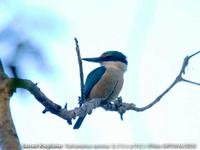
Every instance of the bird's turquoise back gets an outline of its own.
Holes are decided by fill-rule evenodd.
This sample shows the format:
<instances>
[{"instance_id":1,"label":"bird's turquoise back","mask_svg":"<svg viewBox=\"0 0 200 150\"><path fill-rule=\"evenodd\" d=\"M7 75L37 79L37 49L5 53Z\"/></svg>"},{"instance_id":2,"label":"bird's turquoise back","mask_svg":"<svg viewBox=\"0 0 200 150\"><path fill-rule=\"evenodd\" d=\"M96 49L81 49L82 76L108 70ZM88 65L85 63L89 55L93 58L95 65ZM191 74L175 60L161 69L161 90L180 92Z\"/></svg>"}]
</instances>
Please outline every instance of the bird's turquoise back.
<instances>
[{"instance_id":1,"label":"bird's turquoise back","mask_svg":"<svg viewBox=\"0 0 200 150\"><path fill-rule=\"evenodd\" d=\"M90 93L90 92L95 84L100 80L105 72L106 68L104 66L100 66L102 67L99 67L90 72L88 76L87 77L85 84L84 89L85 98L87 99Z\"/></svg>"}]
</instances>

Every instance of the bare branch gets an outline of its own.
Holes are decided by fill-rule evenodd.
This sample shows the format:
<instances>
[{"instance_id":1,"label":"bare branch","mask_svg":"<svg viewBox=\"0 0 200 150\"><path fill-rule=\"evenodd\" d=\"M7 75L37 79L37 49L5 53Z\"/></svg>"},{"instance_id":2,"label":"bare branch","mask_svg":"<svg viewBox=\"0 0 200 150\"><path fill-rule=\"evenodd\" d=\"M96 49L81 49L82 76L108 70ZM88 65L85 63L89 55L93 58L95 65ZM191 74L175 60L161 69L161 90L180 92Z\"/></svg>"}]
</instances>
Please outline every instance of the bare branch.
<instances>
[{"instance_id":1,"label":"bare branch","mask_svg":"<svg viewBox=\"0 0 200 150\"><path fill-rule=\"evenodd\" d=\"M61 106L56 104L48 98L46 97L44 93L40 91L39 87L36 85L38 84L36 84L31 81L26 79L12 78L11 77L12 88L14 92L16 88L22 88L28 90L31 94L35 96L35 97L41 104L45 106L45 112L48 111L49 111L54 114L55 113L59 112L59 111L61 108Z\"/></svg>"},{"instance_id":2,"label":"bare branch","mask_svg":"<svg viewBox=\"0 0 200 150\"><path fill-rule=\"evenodd\" d=\"M75 119L78 116L83 116L92 112L92 110L99 106L102 100L103 99L94 99L90 101L86 102L80 107L76 107L72 110L67 110L67 105L63 108L59 105L55 103L51 100L41 91L37 85L30 80L15 78L13 78L9 80L11 80L12 84L13 91L15 91L16 88L22 88L28 90L31 94L35 96L35 97L45 108L43 112L44 113L48 111L54 114L63 119L67 120L70 125L71 123L71 119Z\"/></svg>"},{"instance_id":3,"label":"bare branch","mask_svg":"<svg viewBox=\"0 0 200 150\"><path fill-rule=\"evenodd\" d=\"M80 48L79 47L77 38L74 38L76 45L76 50L78 59L79 69L80 75L80 79L81 93L81 99L80 97L79 101L80 107L85 100L84 89L84 77L82 63L80 52Z\"/></svg>"},{"instance_id":4,"label":"bare branch","mask_svg":"<svg viewBox=\"0 0 200 150\"><path fill-rule=\"evenodd\" d=\"M185 72L185 68L187 67L189 59L191 58L187 56L186 56L184 60L180 71L178 75L171 85L162 93L153 101L149 104L145 106L140 108L138 107L133 108L133 110L140 112L141 111L145 111L145 110L150 108L154 105L161 100L161 98L171 90L177 83L182 81L182 74L186 73Z\"/></svg>"},{"instance_id":5,"label":"bare branch","mask_svg":"<svg viewBox=\"0 0 200 150\"><path fill-rule=\"evenodd\" d=\"M161 98L171 90L179 81L180 80L175 80L164 92L157 97L154 101L149 104L145 106L140 108L141 107L135 107L131 109L137 111L139 112L141 111L145 111L145 110L150 108L161 100Z\"/></svg>"},{"instance_id":6,"label":"bare branch","mask_svg":"<svg viewBox=\"0 0 200 150\"><path fill-rule=\"evenodd\" d=\"M32 94L35 96L35 97L45 108L43 112L44 113L48 111L56 115L61 118L67 120L68 124L72 124L72 119L74 119L78 116L84 116L84 115L92 113L92 110L98 107L101 107L108 111L114 111L118 112L121 116L121 120L122 119L122 115L127 111L129 110L133 110L139 112L145 111L146 110L150 108L160 101L162 97L168 93L176 84L182 81L197 85L200 85L200 83L193 82L182 78L182 76L185 72L185 68L186 68L188 64L190 59L194 56L198 54L199 53L196 53L190 56L186 56L184 60L180 71L178 75L169 87L162 93L153 101L149 104L143 107L136 107L136 105L132 103L128 103L122 102L122 98L120 97L116 100L112 102L105 104L106 103L102 101L105 99L93 99L89 101L83 103L83 105L79 107L75 107L74 109L70 110L67 109L67 104L62 108L61 106L55 103L51 100L45 96L45 95L39 88L36 84L29 80L23 79L14 78L10 79L12 83L13 90L14 92L16 88L23 88L27 90ZM78 45L77 40L75 39L78 51L79 62L81 60L80 53ZM80 73L80 77L82 77L83 73Z\"/></svg>"}]
</instances>

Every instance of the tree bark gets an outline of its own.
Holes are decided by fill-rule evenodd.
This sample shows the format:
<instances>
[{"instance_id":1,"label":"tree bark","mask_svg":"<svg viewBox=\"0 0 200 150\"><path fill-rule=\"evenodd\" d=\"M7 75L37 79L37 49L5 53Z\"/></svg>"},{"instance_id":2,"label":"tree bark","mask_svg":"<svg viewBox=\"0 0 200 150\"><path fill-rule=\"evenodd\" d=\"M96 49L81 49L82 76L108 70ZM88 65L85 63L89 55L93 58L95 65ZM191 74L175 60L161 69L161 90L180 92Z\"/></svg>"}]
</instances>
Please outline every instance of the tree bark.
<instances>
[{"instance_id":1,"label":"tree bark","mask_svg":"<svg viewBox=\"0 0 200 150\"><path fill-rule=\"evenodd\" d=\"M5 79L1 80L3 78L0 78L0 149L3 150L21 150L20 142L19 141L15 128L12 118L10 110L10 104L9 106L11 94L9 82L9 79ZM1 72L0 74L1 76Z\"/></svg>"}]
</instances>

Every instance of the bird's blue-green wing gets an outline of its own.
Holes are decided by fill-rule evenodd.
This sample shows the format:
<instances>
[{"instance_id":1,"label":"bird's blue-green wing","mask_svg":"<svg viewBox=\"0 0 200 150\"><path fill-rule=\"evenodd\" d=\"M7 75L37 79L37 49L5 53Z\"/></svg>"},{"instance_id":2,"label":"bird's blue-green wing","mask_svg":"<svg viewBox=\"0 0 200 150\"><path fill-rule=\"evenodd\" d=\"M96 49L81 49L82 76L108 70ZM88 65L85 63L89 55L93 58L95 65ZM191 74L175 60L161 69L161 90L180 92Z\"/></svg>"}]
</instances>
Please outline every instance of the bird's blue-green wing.
<instances>
[{"instance_id":1,"label":"bird's blue-green wing","mask_svg":"<svg viewBox=\"0 0 200 150\"><path fill-rule=\"evenodd\" d=\"M100 66L102 67L99 67L90 72L88 76L87 77L84 88L85 99L86 98L89 96L90 92L95 84L100 80L104 73L105 73L106 69L104 66Z\"/></svg>"},{"instance_id":2,"label":"bird's blue-green wing","mask_svg":"<svg viewBox=\"0 0 200 150\"><path fill-rule=\"evenodd\" d=\"M96 83L100 80L104 73L105 73L106 69L106 68L102 66L100 67L99 67L90 72L88 76L87 77L84 88L85 99L86 98L89 96L90 92ZM75 124L73 128L75 129L79 129L83 121L86 116L86 115L82 117L79 117ZM81 106L83 102L78 102L80 103L80 107Z\"/></svg>"}]
</instances>

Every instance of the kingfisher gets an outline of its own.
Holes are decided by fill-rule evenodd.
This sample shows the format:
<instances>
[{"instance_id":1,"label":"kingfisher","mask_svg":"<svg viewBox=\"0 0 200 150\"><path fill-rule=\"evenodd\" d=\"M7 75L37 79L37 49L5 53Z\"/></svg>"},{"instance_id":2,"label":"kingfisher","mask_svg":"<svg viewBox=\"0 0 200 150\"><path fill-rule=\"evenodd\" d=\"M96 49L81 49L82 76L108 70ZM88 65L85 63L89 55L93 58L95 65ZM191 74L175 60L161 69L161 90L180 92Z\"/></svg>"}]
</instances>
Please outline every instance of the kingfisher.
<instances>
[{"instance_id":1,"label":"kingfisher","mask_svg":"<svg viewBox=\"0 0 200 150\"><path fill-rule=\"evenodd\" d=\"M103 53L100 57L86 58L82 58L82 61L83 60L96 63L100 63L101 66L95 69L88 74L84 87L84 91L85 101L88 101L94 98L101 98L105 101L108 102L116 99L118 96L122 88L124 82L124 78L123 78L125 71L126 73L128 63L127 58L124 54L118 51L108 51ZM79 117L75 124L73 128L75 129L79 129L86 115L82 117ZM84 102L80 102L80 106L85 103Z\"/></svg>"}]
</instances>

